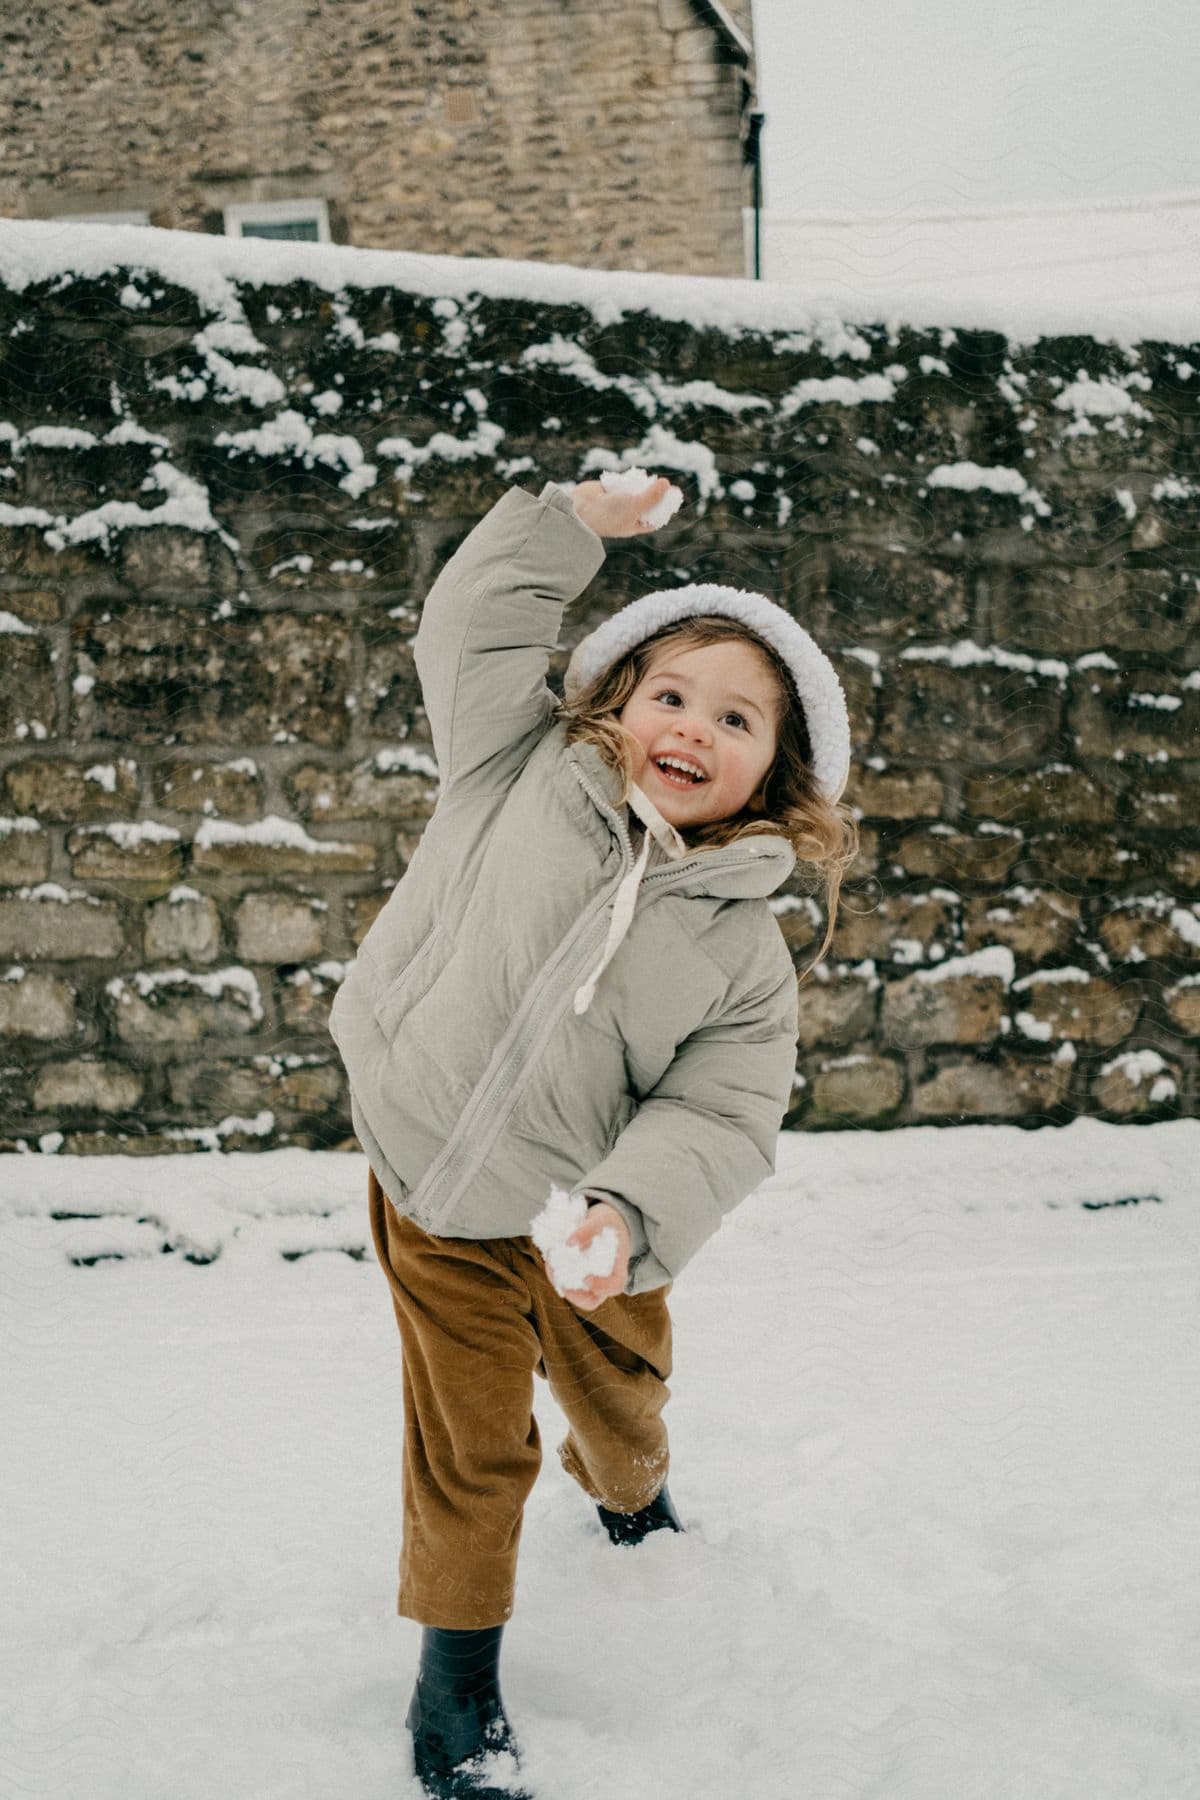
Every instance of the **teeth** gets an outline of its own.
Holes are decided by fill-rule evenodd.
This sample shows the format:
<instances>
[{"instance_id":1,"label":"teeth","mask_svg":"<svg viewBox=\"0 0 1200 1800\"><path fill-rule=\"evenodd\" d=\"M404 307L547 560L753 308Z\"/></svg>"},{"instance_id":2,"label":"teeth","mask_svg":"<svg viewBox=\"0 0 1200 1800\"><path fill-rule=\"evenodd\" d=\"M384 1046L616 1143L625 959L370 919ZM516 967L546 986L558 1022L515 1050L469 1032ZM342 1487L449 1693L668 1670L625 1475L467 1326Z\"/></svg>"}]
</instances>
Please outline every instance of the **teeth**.
<instances>
[{"instance_id":1,"label":"teeth","mask_svg":"<svg viewBox=\"0 0 1200 1800\"><path fill-rule=\"evenodd\" d=\"M677 769L696 780L701 780L705 779L701 772L686 763L681 759L667 756L657 759L658 765Z\"/></svg>"}]
</instances>

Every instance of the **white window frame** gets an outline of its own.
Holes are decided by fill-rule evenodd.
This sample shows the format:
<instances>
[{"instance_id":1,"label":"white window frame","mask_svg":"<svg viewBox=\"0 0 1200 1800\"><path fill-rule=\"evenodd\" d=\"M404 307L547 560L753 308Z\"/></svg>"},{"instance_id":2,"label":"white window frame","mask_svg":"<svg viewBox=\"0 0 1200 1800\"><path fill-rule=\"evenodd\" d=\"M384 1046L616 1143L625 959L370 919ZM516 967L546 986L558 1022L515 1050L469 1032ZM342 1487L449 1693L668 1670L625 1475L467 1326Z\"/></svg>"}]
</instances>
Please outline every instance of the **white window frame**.
<instances>
[{"instance_id":1,"label":"white window frame","mask_svg":"<svg viewBox=\"0 0 1200 1800\"><path fill-rule=\"evenodd\" d=\"M331 242L327 200L315 197L307 199L291 199L228 204L223 209L225 235L239 238L246 235L242 227L247 224L292 222L298 220L316 219L319 242Z\"/></svg>"}]
</instances>

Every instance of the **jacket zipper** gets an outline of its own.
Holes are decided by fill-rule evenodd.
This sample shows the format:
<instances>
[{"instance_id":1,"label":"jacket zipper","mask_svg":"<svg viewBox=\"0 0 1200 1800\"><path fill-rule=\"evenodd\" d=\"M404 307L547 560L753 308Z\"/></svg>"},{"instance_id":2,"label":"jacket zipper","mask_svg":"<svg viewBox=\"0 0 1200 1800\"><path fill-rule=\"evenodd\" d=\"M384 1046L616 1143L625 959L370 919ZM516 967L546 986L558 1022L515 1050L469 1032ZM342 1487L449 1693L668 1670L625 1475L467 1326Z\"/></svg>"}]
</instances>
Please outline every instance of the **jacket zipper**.
<instances>
[{"instance_id":1,"label":"jacket zipper","mask_svg":"<svg viewBox=\"0 0 1200 1800\"><path fill-rule=\"evenodd\" d=\"M577 778L601 811L616 824L625 852L622 870L606 894L585 914L559 946L558 953L509 1026L453 1134L410 1199L410 1203L435 1186L459 1152L468 1134L476 1136L465 1170L434 1214L434 1224L442 1224L487 1155L518 1098L521 1072L557 1024L558 1013L554 1011L544 1035L540 1029L543 1017L572 993L595 953L597 938L588 942L582 957L576 955L568 983L556 978L565 960L606 910L634 860L632 841L622 818L599 797L575 764ZM701 865L694 857L644 875L642 886L652 881L662 888ZM515 1071L502 1094L501 1070L511 1061ZM506 1098L511 1103L494 1118ZM720 859L727 862L741 860L737 855ZM713 866L714 851L705 866Z\"/></svg>"}]
</instances>

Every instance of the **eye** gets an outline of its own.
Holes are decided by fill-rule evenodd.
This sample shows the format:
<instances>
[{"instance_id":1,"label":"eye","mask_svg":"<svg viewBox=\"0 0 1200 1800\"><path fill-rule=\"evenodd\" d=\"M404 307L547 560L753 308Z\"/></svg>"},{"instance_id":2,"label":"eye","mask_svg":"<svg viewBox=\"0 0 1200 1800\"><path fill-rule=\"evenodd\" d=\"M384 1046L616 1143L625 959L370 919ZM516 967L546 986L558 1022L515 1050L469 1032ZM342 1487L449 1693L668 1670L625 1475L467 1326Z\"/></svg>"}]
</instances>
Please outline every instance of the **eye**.
<instances>
[{"instance_id":1,"label":"eye","mask_svg":"<svg viewBox=\"0 0 1200 1800\"><path fill-rule=\"evenodd\" d=\"M680 699L676 690L663 690L654 696L656 700L663 701L669 699ZM749 730L749 726L743 715L733 709L724 715L724 717L737 719L742 728Z\"/></svg>"}]
</instances>

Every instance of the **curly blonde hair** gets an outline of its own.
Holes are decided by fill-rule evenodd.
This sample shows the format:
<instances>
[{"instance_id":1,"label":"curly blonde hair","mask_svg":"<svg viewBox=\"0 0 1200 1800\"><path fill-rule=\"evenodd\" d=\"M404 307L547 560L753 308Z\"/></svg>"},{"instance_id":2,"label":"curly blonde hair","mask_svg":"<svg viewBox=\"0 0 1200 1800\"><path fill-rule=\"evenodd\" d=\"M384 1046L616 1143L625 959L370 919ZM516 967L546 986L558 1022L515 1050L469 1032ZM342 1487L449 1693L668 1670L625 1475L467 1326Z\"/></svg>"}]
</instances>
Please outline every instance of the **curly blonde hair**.
<instances>
[{"instance_id":1,"label":"curly blonde hair","mask_svg":"<svg viewBox=\"0 0 1200 1800\"><path fill-rule=\"evenodd\" d=\"M780 835L792 845L798 861L811 867L824 885L827 919L825 936L810 968L823 959L834 934L841 885L859 850L859 827L846 805L830 800L814 781L808 729L786 665L774 649L732 617L708 613L674 623L641 642L567 700L559 700L556 717L565 722L567 743L591 742L622 779L621 804L627 802L633 784L634 753L641 748L616 715L639 685L659 650L677 647L690 649L737 639L760 653L774 678L778 742L774 761L749 803L734 816L689 827L688 846L700 850L724 847L750 835Z\"/></svg>"}]
</instances>

